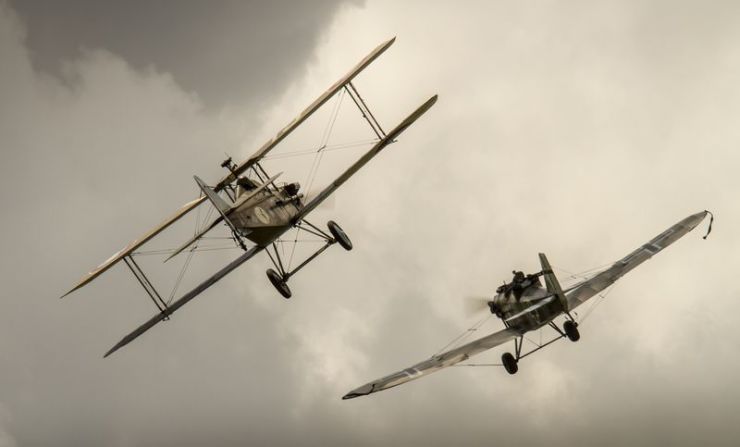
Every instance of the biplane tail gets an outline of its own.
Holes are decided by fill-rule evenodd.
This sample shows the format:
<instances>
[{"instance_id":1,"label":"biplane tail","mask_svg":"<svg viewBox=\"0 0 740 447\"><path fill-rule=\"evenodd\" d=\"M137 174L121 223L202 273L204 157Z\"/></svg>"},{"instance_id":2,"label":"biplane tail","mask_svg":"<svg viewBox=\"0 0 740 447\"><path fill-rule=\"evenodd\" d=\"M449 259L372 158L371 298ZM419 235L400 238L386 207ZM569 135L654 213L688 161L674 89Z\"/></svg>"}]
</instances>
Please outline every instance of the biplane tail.
<instances>
[{"instance_id":1,"label":"biplane tail","mask_svg":"<svg viewBox=\"0 0 740 447\"><path fill-rule=\"evenodd\" d=\"M219 212L223 217L230 212L233 206L229 204L215 192L215 190L209 186L202 180L197 176L193 176L196 182L203 193Z\"/></svg>"}]
</instances>

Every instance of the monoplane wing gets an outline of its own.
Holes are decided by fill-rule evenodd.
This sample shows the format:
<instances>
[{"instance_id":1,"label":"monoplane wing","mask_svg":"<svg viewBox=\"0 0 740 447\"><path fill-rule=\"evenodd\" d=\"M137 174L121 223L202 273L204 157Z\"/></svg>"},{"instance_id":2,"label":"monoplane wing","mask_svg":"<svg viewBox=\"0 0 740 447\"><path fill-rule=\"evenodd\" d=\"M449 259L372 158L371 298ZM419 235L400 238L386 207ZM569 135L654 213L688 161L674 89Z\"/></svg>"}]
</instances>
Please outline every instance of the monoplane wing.
<instances>
[{"instance_id":1,"label":"monoplane wing","mask_svg":"<svg viewBox=\"0 0 740 447\"><path fill-rule=\"evenodd\" d=\"M383 138L376 143L373 147L336 179L304 206L294 218L294 222L299 222L309 213L317 207L338 188L389 144L395 141L398 136L434 105L437 100L437 95L434 95L419 107Z\"/></svg>"},{"instance_id":2,"label":"monoplane wing","mask_svg":"<svg viewBox=\"0 0 740 447\"><path fill-rule=\"evenodd\" d=\"M606 270L572 288L566 295L569 309L573 309L586 301L611 285L625 274L644 262L695 228L705 217L710 212L702 211L685 218L615 263Z\"/></svg>"},{"instance_id":3,"label":"monoplane wing","mask_svg":"<svg viewBox=\"0 0 740 447\"><path fill-rule=\"evenodd\" d=\"M62 296L62 298L67 295L87 284L110 268L122 259L130 254L142 245L147 242L197 206L205 200L204 195L186 204L178 210L170 217L148 232L139 238L132 241L125 247L85 275L80 280L74 287Z\"/></svg>"},{"instance_id":4,"label":"monoplane wing","mask_svg":"<svg viewBox=\"0 0 740 447\"><path fill-rule=\"evenodd\" d=\"M270 151L317 110L346 85L352 81L355 77L394 43L395 37L378 46L364 58L349 72L337 81L313 102L292 121L277 133L277 135L268 141L246 160L234 168L233 172L226 176L216 185L215 190L219 191L235 180L235 176L242 173L258 162Z\"/></svg>"},{"instance_id":5,"label":"monoplane wing","mask_svg":"<svg viewBox=\"0 0 740 447\"><path fill-rule=\"evenodd\" d=\"M250 259L265 247L259 246L254 246L236 259L170 305L169 305L161 312L156 315L126 336L107 352L104 357L106 357L129 343L141 335L159 322L167 318L181 307L204 291L239 266Z\"/></svg>"},{"instance_id":6,"label":"monoplane wing","mask_svg":"<svg viewBox=\"0 0 740 447\"><path fill-rule=\"evenodd\" d=\"M342 398L349 399L367 395L376 392L397 386L466 360L475 355L511 340L522 334L509 328L497 332L423 361L411 367L392 374L364 385L351 391Z\"/></svg>"}]
</instances>

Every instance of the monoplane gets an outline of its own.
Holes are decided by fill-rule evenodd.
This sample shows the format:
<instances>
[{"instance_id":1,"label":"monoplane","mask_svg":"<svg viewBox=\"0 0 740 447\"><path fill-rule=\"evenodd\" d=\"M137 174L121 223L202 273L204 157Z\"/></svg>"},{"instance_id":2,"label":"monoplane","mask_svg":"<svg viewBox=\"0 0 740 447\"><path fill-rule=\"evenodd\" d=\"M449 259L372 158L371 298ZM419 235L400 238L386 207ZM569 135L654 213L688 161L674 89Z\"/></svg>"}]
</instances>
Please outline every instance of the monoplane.
<instances>
[{"instance_id":1,"label":"monoplane","mask_svg":"<svg viewBox=\"0 0 740 447\"><path fill-rule=\"evenodd\" d=\"M328 222L326 231L308 221L306 217L352 176L388 145L395 142L399 135L435 104L437 96L432 96L389 132L385 132L352 82L355 77L394 43L395 37L376 47L349 72L335 83L242 164L235 164L230 157L220 165L230 172L212 187L198 177L194 178L201 193L198 198L184 205L162 223L132 242L85 275L65 296L89 283L122 259L157 307L157 314L126 336L105 354L106 357L127 344L161 321L169 319L170 315L242 264L264 250L275 267L266 271L268 279L285 299L292 296L287 280L336 242L346 250L352 250L352 243L340 226L333 221ZM301 191L299 183L275 183L280 174L269 175L261 163L264 157L325 103L342 90L351 97L376 136L372 147L327 186L308 200ZM134 258L139 248L207 200L218 213L217 218L172 252L170 258L197 245L207 232L222 224L226 225L236 243L243 251L241 255L178 299L169 303L164 300ZM284 263L276 243L285 232L295 228L323 239L324 245L291 270Z\"/></svg>"},{"instance_id":2,"label":"monoplane","mask_svg":"<svg viewBox=\"0 0 740 447\"><path fill-rule=\"evenodd\" d=\"M434 356L415 365L359 387L346 394L343 399L355 398L394 387L467 360L475 355L510 341L514 340L514 353L506 352L501 357L501 364L509 374L516 374L521 359L563 338L574 342L580 339L578 324L573 312L576 308L615 283L618 279L692 230L709 214L711 218L707 234L711 231L713 217L709 211L703 211L687 217L638 248L603 271L564 290L544 253L540 253L541 272L526 275L520 271L515 270L513 280L498 287L494 297L486 303L489 311L503 321L504 329L461 346ZM545 327L551 328L555 333L554 338L538 344L525 353L523 348L526 333ZM555 319L561 316L565 318L562 329L555 323ZM544 279L544 288L540 278Z\"/></svg>"}]
</instances>

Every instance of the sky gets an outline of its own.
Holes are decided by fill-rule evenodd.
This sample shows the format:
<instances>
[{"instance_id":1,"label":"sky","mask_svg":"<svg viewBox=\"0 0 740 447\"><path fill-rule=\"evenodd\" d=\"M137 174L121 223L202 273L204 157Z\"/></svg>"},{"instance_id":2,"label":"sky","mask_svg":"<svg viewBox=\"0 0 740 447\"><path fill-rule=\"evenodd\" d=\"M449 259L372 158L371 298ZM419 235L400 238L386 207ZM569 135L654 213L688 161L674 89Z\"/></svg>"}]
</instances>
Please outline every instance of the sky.
<instances>
[{"instance_id":1,"label":"sky","mask_svg":"<svg viewBox=\"0 0 740 447\"><path fill-rule=\"evenodd\" d=\"M0 203L3 207L0 316L0 446L377 445L735 445L740 436L739 337L735 328L740 211L736 205L740 104L740 7L735 2L643 1L444 2L368 0L364 2L126 2L126 6L81 0L0 2ZM282 299L263 275L269 259L259 255L180 310L174 317L106 360L101 355L155 310L122 264L63 300L58 299L80 276L198 194L192 175L213 183L220 178L224 153L244 159L380 42L395 36L397 42L356 80L358 88L386 130L433 94L440 94L436 106L338 191L332 204L310 216L317 224L336 219L354 241L351 253L334 246L291 280L292 300ZM702 241L706 223L620 280L582 323L579 343L561 341L523 360L515 377L498 368L452 368L379 394L342 402L348 390L427 358L480 319L464 314L465 296L489 294L516 269L538 271L537 252L544 252L563 277L617 260L682 218L706 208L717 215L712 235ZM319 114L275 153L316 146L328 115ZM228 251L198 255L182 291L236 255ZM272 158L265 166L305 184L312 157ZM361 117L343 102L336 141L364 140ZM325 156L316 183L327 182L362 152L347 149ZM141 262L157 284L170 285L178 266L148 258ZM163 238L174 246L192 231L192 221ZM504 345L475 359L493 363L510 347ZM499 330L501 323L491 320L479 332Z\"/></svg>"}]
</instances>

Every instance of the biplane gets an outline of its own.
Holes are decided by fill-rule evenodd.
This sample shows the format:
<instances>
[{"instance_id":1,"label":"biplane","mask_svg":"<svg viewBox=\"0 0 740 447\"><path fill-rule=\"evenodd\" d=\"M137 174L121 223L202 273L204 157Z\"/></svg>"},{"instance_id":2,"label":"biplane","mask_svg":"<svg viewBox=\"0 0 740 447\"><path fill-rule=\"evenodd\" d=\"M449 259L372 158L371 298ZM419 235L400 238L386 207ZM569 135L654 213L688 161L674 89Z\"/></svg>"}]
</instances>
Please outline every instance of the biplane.
<instances>
[{"instance_id":1,"label":"biplane","mask_svg":"<svg viewBox=\"0 0 740 447\"><path fill-rule=\"evenodd\" d=\"M389 144L394 143L401 134L436 103L437 95L432 96L386 134L353 84L354 78L394 43L394 38L376 47L349 72L341 78L244 162L236 165L230 157L220 165L230 171L212 187L196 176L195 181L201 193L198 198L184 205L163 222L131 243L85 275L65 296L84 286L121 261L125 263L157 307L157 314L130 333L106 353L106 357L129 343L158 323L169 318L173 313L232 271L262 251L266 252L274 267L267 270L267 277L283 297L290 298L292 294L287 282L290 278L329 247L337 243L346 250L352 250L352 244L348 236L336 222L329 220L326 231L305 218L343 184ZM326 187L309 199L301 192L299 182L276 184L279 174L270 176L261 162L266 155L331 98L342 90L351 97L376 136L372 147ZM205 202L209 202L218 213L215 219L174 251L168 259L192 248L208 231L225 224L243 253L197 286L170 303L166 303L133 256L139 248L174 223ZM318 236L325 244L290 271L276 245L277 239L287 231L294 228Z\"/></svg>"},{"instance_id":2,"label":"biplane","mask_svg":"<svg viewBox=\"0 0 740 447\"><path fill-rule=\"evenodd\" d=\"M692 230L709 214L711 218L706 237L711 231L713 217L709 211L703 211L685 218L599 273L563 290L545 254L539 253L541 271L526 275L520 271L514 271L513 280L498 287L492 299L483 301L490 312L502 320L504 329L458 347L436 355L415 365L359 387L346 394L342 399L350 399L388 389L419 378L444 368L464 362L473 356L513 340L515 353L506 352L501 357L501 364L509 374L516 374L521 359L563 338L576 342L581 338L574 312L576 308L612 285L620 278ZM555 332L554 338L537 344L525 353L523 348L526 333L548 327ZM561 329L554 321L559 317L565 317ZM544 288L540 279L544 279Z\"/></svg>"}]
</instances>

